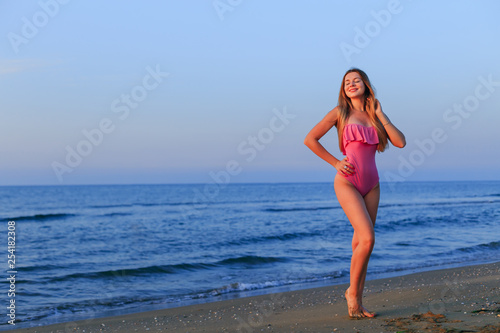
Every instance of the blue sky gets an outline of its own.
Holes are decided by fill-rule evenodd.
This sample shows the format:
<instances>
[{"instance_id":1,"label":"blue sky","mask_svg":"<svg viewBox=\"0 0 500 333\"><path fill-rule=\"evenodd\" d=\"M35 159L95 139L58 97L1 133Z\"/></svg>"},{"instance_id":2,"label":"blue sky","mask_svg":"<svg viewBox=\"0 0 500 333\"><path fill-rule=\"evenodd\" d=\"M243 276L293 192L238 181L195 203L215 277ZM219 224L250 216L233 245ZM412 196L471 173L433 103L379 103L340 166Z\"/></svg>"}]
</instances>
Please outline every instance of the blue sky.
<instances>
[{"instance_id":1,"label":"blue sky","mask_svg":"<svg viewBox=\"0 0 500 333\"><path fill-rule=\"evenodd\" d=\"M497 142L500 117L500 47L498 43L500 3L496 1L463 1L445 2L415 1L265 1L261 0L179 1L83 1L42 0L38 1L0 1L0 79L2 120L0 124L1 174L0 185L59 184L257 182L333 181L335 170L303 146L304 135L336 104L342 76L349 67L361 67L370 77L385 112L406 136L408 144L404 149L392 148L376 157L381 181L456 180L477 180L500 179L500 146ZM321 140L326 148L340 159L335 128Z\"/></svg>"}]
</instances>

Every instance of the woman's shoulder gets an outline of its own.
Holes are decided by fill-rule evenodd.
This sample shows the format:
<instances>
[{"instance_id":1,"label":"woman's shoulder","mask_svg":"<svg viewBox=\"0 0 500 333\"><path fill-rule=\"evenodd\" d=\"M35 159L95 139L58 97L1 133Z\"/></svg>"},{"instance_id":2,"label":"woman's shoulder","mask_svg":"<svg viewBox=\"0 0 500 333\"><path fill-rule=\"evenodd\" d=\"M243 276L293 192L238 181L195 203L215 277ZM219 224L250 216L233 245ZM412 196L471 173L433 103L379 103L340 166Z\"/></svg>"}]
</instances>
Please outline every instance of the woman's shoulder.
<instances>
[{"instance_id":1,"label":"woman's shoulder","mask_svg":"<svg viewBox=\"0 0 500 333\"><path fill-rule=\"evenodd\" d=\"M328 113L325 117L325 120L335 123L337 123L337 121L339 117L340 113L340 109L339 106L336 106L330 111Z\"/></svg>"}]
</instances>

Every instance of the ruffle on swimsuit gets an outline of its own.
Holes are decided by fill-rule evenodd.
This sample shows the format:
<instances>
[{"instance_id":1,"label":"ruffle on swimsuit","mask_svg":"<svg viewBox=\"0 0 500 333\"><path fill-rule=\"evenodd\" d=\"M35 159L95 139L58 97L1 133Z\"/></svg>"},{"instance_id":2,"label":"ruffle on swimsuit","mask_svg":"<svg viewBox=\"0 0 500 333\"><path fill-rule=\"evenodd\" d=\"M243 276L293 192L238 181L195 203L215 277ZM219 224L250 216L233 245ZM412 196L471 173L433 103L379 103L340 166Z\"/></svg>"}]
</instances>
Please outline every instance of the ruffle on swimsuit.
<instances>
[{"instance_id":1,"label":"ruffle on swimsuit","mask_svg":"<svg viewBox=\"0 0 500 333\"><path fill-rule=\"evenodd\" d=\"M356 141L368 144L379 144L378 134L373 126L368 127L363 125L357 124L348 124L344 127L343 138L343 152L342 150L343 155L346 155L346 146L351 142Z\"/></svg>"}]
</instances>

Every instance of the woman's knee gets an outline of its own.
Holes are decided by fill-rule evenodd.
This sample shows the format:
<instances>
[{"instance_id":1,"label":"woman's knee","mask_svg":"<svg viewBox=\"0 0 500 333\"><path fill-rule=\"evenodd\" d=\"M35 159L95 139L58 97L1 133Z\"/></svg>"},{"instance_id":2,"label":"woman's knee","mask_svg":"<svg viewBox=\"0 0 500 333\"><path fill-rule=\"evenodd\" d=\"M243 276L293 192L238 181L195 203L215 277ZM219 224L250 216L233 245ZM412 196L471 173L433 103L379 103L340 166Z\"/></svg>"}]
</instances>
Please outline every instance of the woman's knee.
<instances>
[{"instance_id":1,"label":"woman's knee","mask_svg":"<svg viewBox=\"0 0 500 333\"><path fill-rule=\"evenodd\" d=\"M358 242L357 246L363 246L363 247L368 249L371 251L373 248L375 244L375 236L373 233L369 233L371 234L363 235L363 237L358 237Z\"/></svg>"}]
</instances>

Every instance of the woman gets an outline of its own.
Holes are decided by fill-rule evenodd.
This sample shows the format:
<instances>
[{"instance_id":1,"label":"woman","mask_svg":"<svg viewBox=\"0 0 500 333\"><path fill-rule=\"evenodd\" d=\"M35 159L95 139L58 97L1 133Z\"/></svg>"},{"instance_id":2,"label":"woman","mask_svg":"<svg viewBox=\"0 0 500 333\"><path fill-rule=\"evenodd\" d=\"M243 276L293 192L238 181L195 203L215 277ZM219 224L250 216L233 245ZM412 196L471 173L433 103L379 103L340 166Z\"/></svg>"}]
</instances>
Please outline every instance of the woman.
<instances>
[{"instance_id":1,"label":"woman","mask_svg":"<svg viewBox=\"0 0 500 333\"><path fill-rule=\"evenodd\" d=\"M369 259L374 246L374 228L380 197L379 179L375 163L375 151L383 152L389 140L396 147L403 148L406 144L404 135L391 122L382 110L380 103L375 97L374 91L366 74L360 69L354 68L347 71L343 78L339 96L338 105L325 116L307 135L304 142L312 151L336 169L337 173L334 180L334 187L337 198L346 215L354 229L352 244L352 253L350 272L350 286L345 293L350 318L374 317L376 315L362 306L362 298ZM329 131L335 125L337 129L340 149L346 157L340 160L334 157L319 143L319 139Z\"/></svg>"}]
</instances>

